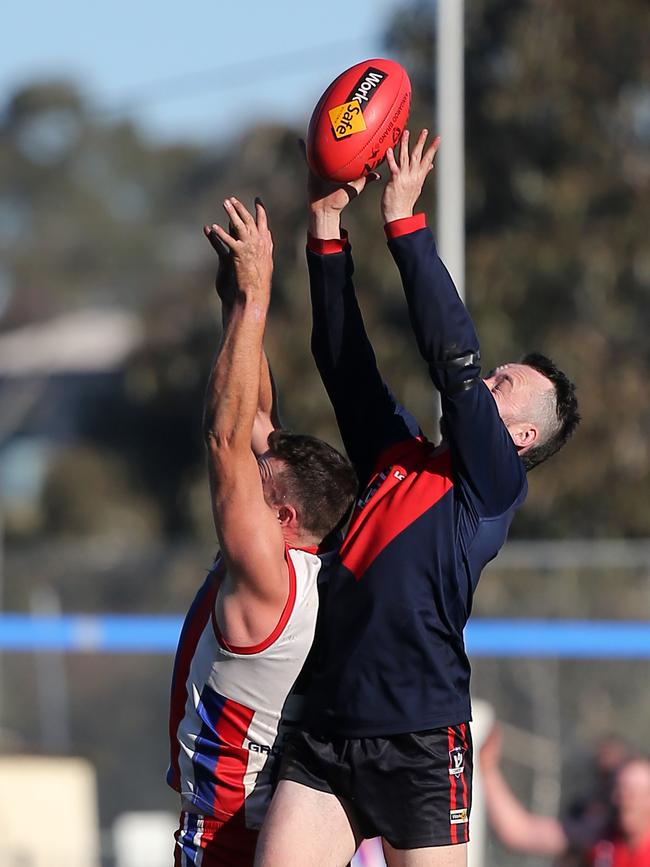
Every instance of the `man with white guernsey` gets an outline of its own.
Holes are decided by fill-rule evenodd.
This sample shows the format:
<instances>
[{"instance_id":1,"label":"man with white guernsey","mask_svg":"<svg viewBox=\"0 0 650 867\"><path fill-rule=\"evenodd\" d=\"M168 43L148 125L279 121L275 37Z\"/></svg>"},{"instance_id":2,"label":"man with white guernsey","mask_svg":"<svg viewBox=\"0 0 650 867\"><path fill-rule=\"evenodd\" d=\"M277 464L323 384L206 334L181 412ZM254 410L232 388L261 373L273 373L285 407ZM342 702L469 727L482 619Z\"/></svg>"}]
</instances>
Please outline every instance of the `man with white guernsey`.
<instances>
[{"instance_id":1,"label":"man with white guernsey","mask_svg":"<svg viewBox=\"0 0 650 867\"><path fill-rule=\"evenodd\" d=\"M229 298L220 293L225 306L223 341L212 370L205 400L204 420L213 514L221 552L186 617L174 666L170 715L171 762L167 782L182 795L181 825L176 833L175 864L179 867L246 867L252 865L258 832L270 800L286 731L300 719L296 684L313 641L318 607L318 578L321 567L321 546L344 521L356 492L356 478L349 462L327 444L315 438L274 429L271 414L273 390L263 342L272 276L272 240L263 206L258 201L254 218L236 198L223 202L230 222L230 233L215 224L203 230L220 254L220 265L232 264L236 287Z\"/></svg>"}]
</instances>

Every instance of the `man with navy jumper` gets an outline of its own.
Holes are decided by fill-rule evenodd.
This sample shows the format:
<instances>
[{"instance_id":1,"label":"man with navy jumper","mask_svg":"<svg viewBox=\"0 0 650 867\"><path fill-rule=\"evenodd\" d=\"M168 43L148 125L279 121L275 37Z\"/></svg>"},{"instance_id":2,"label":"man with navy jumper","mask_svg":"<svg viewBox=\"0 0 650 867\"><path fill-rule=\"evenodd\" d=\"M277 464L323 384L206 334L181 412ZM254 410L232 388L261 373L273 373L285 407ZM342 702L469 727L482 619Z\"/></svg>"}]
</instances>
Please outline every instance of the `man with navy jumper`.
<instances>
[{"instance_id":1,"label":"man with navy jumper","mask_svg":"<svg viewBox=\"0 0 650 867\"><path fill-rule=\"evenodd\" d=\"M426 147L427 130L422 131L411 153L406 132L398 155L388 151L389 178L381 201L388 244L401 276L414 334L441 402L443 441L437 447L426 439L414 417L397 401L380 376L354 293L351 247L340 228L340 214L352 195L363 191L367 178L339 188L311 179L308 257L313 313L312 350L337 418L343 441L360 479L361 493L321 610L320 645L310 689L306 727L286 751L280 783L260 838L256 863L265 867L347 864L362 837L382 836L388 867L462 867L466 862L471 797L470 670L462 636L482 568L502 547L515 511L527 496L526 471L558 450L579 422L573 384L546 357L535 354L480 377L479 345L474 326L437 251L423 214L412 215L440 140Z\"/></svg>"}]
</instances>

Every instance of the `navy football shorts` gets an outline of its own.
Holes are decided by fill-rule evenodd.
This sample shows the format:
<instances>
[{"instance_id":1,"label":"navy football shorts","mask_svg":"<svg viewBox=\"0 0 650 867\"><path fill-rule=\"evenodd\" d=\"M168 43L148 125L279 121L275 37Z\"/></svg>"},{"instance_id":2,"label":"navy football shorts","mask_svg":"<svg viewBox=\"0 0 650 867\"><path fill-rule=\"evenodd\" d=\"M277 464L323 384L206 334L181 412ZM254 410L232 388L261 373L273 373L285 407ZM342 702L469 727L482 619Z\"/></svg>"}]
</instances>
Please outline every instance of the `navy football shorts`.
<instances>
[{"instance_id":1,"label":"navy football shorts","mask_svg":"<svg viewBox=\"0 0 650 867\"><path fill-rule=\"evenodd\" d=\"M381 836L397 849L409 849L466 843L469 839L469 817L471 806L472 772L472 743L469 725L465 723L455 726L385 737L345 738L322 736L307 732L298 732L286 743L280 777L338 797L345 809L355 832L364 838Z\"/></svg>"}]
</instances>

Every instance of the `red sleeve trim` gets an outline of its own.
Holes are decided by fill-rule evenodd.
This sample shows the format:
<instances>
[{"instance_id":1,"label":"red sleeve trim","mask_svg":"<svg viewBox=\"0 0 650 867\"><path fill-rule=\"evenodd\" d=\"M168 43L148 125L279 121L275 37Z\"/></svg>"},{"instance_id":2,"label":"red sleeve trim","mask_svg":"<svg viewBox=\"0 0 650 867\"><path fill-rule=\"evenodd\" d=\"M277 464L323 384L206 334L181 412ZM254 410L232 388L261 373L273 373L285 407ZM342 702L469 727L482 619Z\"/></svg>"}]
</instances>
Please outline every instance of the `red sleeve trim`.
<instances>
[{"instance_id":1,"label":"red sleeve trim","mask_svg":"<svg viewBox=\"0 0 650 867\"><path fill-rule=\"evenodd\" d=\"M389 240L394 239L421 229L426 228L426 216L424 212L420 212L409 217L402 218L385 224L384 228L386 235Z\"/></svg>"},{"instance_id":2,"label":"red sleeve trim","mask_svg":"<svg viewBox=\"0 0 650 867\"><path fill-rule=\"evenodd\" d=\"M329 255L343 252L348 244L348 233L343 228L340 239L319 239L315 237L308 232L307 237L307 249L314 253L321 255Z\"/></svg>"},{"instance_id":3,"label":"red sleeve trim","mask_svg":"<svg viewBox=\"0 0 650 867\"><path fill-rule=\"evenodd\" d=\"M279 637L286 626L293 611L296 599L297 584L295 568L290 556L288 548L285 544L285 560L288 566L289 584L289 594L280 618L275 628L267 638L255 645L247 646L238 646L227 642L218 625L216 617L216 603L212 608L212 622L216 637L222 647L233 654L249 655L259 653L271 646Z\"/></svg>"}]
</instances>

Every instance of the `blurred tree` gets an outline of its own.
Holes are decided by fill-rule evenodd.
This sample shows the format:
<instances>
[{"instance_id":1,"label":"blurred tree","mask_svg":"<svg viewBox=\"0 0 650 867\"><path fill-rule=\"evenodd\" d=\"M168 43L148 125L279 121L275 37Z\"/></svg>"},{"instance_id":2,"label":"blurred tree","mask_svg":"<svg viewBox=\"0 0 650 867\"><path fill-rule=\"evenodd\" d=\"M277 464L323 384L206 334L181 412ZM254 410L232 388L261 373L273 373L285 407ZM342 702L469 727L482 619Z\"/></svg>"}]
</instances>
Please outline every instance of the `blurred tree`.
<instances>
[{"instance_id":1,"label":"blurred tree","mask_svg":"<svg viewBox=\"0 0 650 867\"><path fill-rule=\"evenodd\" d=\"M115 456L87 446L79 446L61 451L52 463L43 492L44 517L49 531L55 534L92 536L100 534L113 537L121 543L149 538L157 538L161 532L157 522L158 510L155 500L143 493L138 496L128 483L123 462Z\"/></svg>"}]
</instances>

